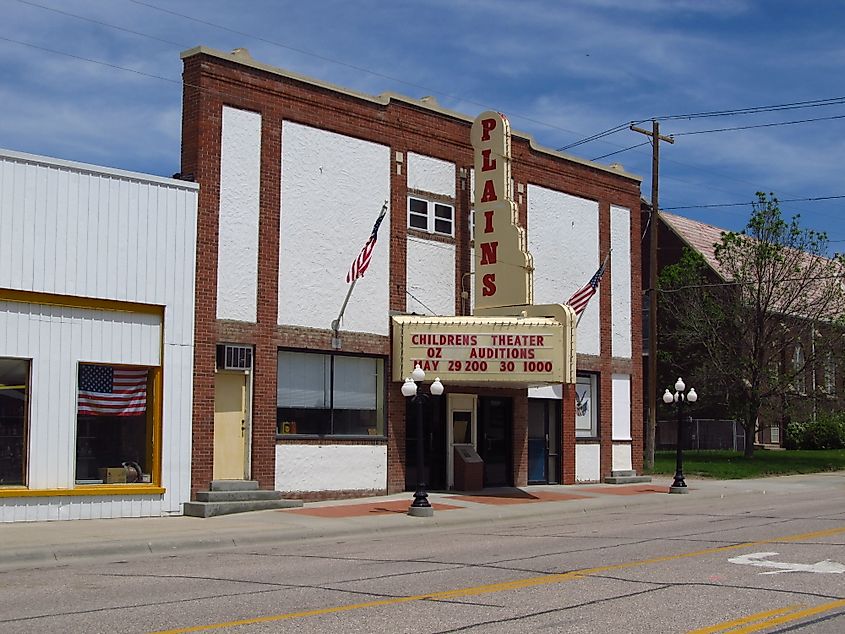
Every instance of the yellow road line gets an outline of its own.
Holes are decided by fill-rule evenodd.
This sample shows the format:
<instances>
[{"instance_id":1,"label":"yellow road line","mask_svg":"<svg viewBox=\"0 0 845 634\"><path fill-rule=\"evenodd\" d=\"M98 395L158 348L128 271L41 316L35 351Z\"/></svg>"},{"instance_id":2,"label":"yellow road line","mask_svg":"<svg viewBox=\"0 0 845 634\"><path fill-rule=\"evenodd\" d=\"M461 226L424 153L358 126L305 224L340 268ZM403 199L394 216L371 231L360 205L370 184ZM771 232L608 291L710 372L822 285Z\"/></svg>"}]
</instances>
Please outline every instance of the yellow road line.
<instances>
[{"instance_id":1,"label":"yellow road line","mask_svg":"<svg viewBox=\"0 0 845 634\"><path fill-rule=\"evenodd\" d=\"M154 634L183 634L246 625L281 621L314 616L352 611L362 609L387 606L425 600L441 600L495 593L566 582L601 573L702 556L785 541L790 542L821 538L845 533L845 526L769 539L704 549L689 552L609 565L529 578L410 596L390 598L360 603L232 621L159 631Z\"/></svg>"},{"instance_id":2,"label":"yellow road line","mask_svg":"<svg viewBox=\"0 0 845 634\"><path fill-rule=\"evenodd\" d=\"M805 606L802 605L793 605L751 615L737 619L690 631L686 634L715 634L721 632L725 632L739 626L757 622L788 613L794 612Z\"/></svg>"},{"instance_id":3,"label":"yellow road line","mask_svg":"<svg viewBox=\"0 0 845 634\"><path fill-rule=\"evenodd\" d=\"M841 599L811 607L799 606L793 606L761 613L740 619L688 632L688 634L710 634L718 632L729 632L729 634L748 634L771 628L775 626L805 618L845 606L845 599ZM745 624L747 627L737 627Z\"/></svg>"}]
</instances>

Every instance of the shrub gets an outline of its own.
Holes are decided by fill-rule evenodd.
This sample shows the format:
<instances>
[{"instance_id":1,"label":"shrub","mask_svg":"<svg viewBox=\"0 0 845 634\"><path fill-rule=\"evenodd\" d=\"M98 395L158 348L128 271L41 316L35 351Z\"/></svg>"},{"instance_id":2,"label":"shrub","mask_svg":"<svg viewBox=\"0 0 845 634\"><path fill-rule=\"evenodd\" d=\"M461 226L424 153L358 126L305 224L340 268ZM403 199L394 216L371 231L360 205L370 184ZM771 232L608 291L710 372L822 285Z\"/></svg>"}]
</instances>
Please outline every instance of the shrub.
<instances>
[{"instance_id":1,"label":"shrub","mask_svg":"<svg viewBox=\"0 0 845 634\"><path fill-rule=\"evenodd\" d=\"M788 449L806 449L813 450L845 448L845 414L839 413L820 416L816 421L798 422L789 423L785 431L784 446Z\"/></svg>"},{"instance_id":2,"label":"shrub","mask_svg":"<svg viewBox=\"0 0 845 634\"><path fill-rule=\"evenodd\" d=\"M788 450L796 450L802 448L803 441L807 433L806 427L806 423L799 421L794 421L787 424L784 435L783 444L784 448Z\"/></svg>"}]
</instances>

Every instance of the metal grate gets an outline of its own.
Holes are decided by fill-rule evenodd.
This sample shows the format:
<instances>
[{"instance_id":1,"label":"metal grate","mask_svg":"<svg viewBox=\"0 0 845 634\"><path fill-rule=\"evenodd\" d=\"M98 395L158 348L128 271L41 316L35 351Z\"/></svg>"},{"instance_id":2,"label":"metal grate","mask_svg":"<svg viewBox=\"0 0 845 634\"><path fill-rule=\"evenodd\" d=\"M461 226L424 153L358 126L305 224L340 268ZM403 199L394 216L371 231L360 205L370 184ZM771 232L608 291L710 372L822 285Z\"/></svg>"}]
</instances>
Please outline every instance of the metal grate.
<instances>
[{"instance_id":1,"label":"metal grate","mask_svg":"<svg viewBox=\"0 0 845 634\"><path fill-rule=\"evenodd\" d=\"M248 346L221 344L217 346L217 366L219 369L232 370L244 370L252 368L252 347Z\"/></svg>"}]
</instances>

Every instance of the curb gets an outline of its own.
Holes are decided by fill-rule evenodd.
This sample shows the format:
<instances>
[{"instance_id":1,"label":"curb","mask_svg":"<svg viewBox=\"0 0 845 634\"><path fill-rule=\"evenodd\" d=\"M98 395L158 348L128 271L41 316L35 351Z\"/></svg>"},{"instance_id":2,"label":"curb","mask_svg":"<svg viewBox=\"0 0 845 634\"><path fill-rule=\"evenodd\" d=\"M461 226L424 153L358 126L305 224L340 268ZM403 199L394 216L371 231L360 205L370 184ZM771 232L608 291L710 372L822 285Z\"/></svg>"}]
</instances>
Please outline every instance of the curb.
<instances>
[{"instance_id":1,"label":"curb","mask_svg":"<svg viewBox=\"0 0 845 634\"><path fill-rule=\"evenodd\" d=\"M490 505L471 503L459 509L438 511L433 518L415 518L403 515L343 518L305 518L305 524L295 526L279 524L256 528L251 521L264 515L274 517L277 510L258 511L240 516L241 521L229 519L226 526L220 526L213 517L200 521L209 523L203 534L190 533L175 526L173 531L153 539L132 537L121 539L107 539L94 544L95 536L81 538L78 542L52 546L14 550L13 542L0 557L0 571L55 565L68 565L75 562L99 560L106 562L151 555L161 556L193 552L220 552L254 546L282 545L297 540L355 539L374 535L387 536L427 531L457 529L523 519L534 519L592 512L613 508L626 509L634 506L671 504L676 501L663 494L650 494L646 497L603 496L574 500L559 500L513 505ZM57 525L65 522L50 522ZM702 495L691 496L700 499Z\"/></svg>"},{"instance_id":2,"label":"curb","mask_svg":"<svg viewBox=\"0 0 845 634\"><path fill-rule=\"evenodd\" d=\"M692 480L689 494L684 496L656 493L630 496L626 495L600 494L575 500L549 500L525 504L497 505L461 501L462 508L436 512L433 518L414 518L403 514L326 518L292 515L284 516L285 511L270 510L200 519L178 516L170 518L136 518L124 525L125 537L104 537L95 530L85 535L68 535L74 526L90 528L94 525L73 524L76 522L98 522L98 528L116 520L74 520L70 527L66 521L38 522L38 528L44 532L43 541L53 545L16 548L13 529L4 535L0 524L0 535L5 543L0 558L0 571L60 565L96 560L106 562L146 556L163 556L193 552L220 552L253 546L284 545L300 540L357 539L375 535L386 536L440 530L458 530L474 526L495 524L500 522L539 519L615 509L623 510L686 507L704 499L717 499L764 495L768 493L795 494L794 486L802 486L802 480L817 478L845 479L845 472L824 473L749 480L713 481ZM405 499L403 495L345 500L336 504L315 503L315 507L388 500ZM152 538L140 535L151 527L145 520L154 520L167 529ZM449 503L450 495L431 493L430 498L433 503ZM29 522L10 526L25 532ZM567 490L577 495L577 486Z\"/></svg>"}]
</instances>

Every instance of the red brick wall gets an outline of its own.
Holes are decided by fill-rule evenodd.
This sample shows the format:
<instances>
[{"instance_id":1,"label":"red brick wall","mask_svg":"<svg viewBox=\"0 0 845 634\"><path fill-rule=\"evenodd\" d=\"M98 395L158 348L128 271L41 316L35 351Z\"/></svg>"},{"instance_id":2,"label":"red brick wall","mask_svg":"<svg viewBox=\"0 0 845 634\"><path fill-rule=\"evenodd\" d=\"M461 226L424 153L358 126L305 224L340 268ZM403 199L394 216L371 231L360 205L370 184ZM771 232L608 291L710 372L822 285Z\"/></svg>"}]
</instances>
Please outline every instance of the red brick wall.
<instances>
[{"instance_id":1,"label":"red brick wall","mask_svg":"<svg viewBox=\"0 0 845 634\"><path fill-rule=\"evenodd\" d=\"M200 185L198 238L192 492L206 488L212 475L215 345L219 342L255 344L252 475L264 489L274 487L277 348L284 347L331 350L330 331L277 326L277 292L280 198L281 124L286 120L389 146L391 158L390 310L406 310L406 208L408 151L434 157L456 164L456 312L461 315L467 305L460 296L462 278L470 269L467 219L470 207L469 183L460 170L472 166L473 154L469 139L470 122L398 99L382 104L200 53L184 60L182 174L192 174ZM217 257L221 120L223 105L259 112L262 116L262 131L257 324L216 321ZM609 250L609 205L631 208L632 262L639 262L639 187L635 181L586 165L532 150L526 138L513 138L513 174L517 183L529 183L600 201L600 253ZM610 358L610 293L602 293L601 357L578 359L585 368L601 372L601 413L602 460L609 474L611 371L632 374L632 425L635 468L641 468L641 370L637 362ZM388 384L387 407L388 491L404 489L405 405L397 384ZM523 391L514 395L514 480L518 485L527 482L527 400ZM574 392L566 385L562 425L564 482L574 482ZM389 337L343 333L343 351L390 356ZM640 350L640 266L632 266L633 350ZM519 204L521 221L526 224L527 192ZM402 152L402 163L396 163L396 152ZM391 377L389 359L385 371Z\"/></svg>"}]
</instances>

